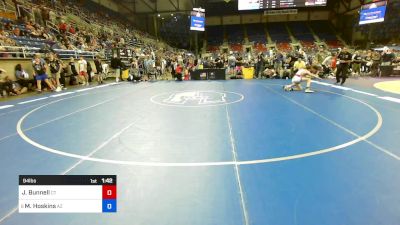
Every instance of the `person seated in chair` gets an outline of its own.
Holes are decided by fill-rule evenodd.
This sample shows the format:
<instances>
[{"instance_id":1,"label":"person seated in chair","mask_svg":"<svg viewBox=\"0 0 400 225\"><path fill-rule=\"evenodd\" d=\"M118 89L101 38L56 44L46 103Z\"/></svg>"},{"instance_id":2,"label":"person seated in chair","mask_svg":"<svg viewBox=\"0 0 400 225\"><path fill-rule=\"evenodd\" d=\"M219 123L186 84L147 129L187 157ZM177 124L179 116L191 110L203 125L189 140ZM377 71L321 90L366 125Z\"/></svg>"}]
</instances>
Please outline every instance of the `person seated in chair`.
<instances>
[{"instance_id":1,"label":"person seated in chair","mask_svg":"<svg viewBox=\"0 0 400 225\"><path fill-rule=\"evenodd\" d=\"M136 65L135 63L132 63L130 68L129 69L129 74L128 81L137 82L141 81L142 77L139 72L139 70Z\"/></svg>"},{"instance_id":2,"label":"person seated in chair","mask_svg":"<svg viewBox=\"0 0 400 225\"><path fill-rule=\"evenodd\" d=\"M28 89L30 89L34 90L35 84L35 80L32 78L30 78L28 73L24 70L23 69L21 64L17 64L15 67L15 76L20 86L25 87Z\"/></svg>"},{"instance_id":3,"label":"person seated in chair","mask_svg":"<svg viewBox=\"0 0 400 225\"><path fill-rule=\"evenodd\" d=\"M262 76L262 77L267 78L271 78L271 79L276 77L277 75L276 71L274 70L272 65L270 66L269 66L263 71Z\"/></svg>"}]
</instances>

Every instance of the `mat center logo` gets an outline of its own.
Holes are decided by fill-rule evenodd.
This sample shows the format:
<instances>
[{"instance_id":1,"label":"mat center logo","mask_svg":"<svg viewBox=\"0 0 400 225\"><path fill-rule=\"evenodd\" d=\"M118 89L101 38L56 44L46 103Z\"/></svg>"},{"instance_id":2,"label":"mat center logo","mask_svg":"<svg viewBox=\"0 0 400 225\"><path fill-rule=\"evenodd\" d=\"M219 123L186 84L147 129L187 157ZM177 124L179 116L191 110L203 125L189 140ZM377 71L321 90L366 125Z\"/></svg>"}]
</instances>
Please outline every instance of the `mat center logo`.
<instances>
[{"instance_id":1,"label":"mat center logo","mask_svg":"<svg viewBox=\"0 0 400 225\"><path fill-rule=\"evenodd\" d=\"M191 91L187 91L189 92L183 92L175 93L169 96L167 99L163 100L164 103L171 104L177 104L181 105L188 104L192 105L195 104L200 105L215 104L226 103L226 94L224 93L213 92Z\"/></svg>"},{"instance_id":2,"label":"mat center logo","mask_svg":"<svg viewBox=\"0 0 400 225\"><path fill-rule=\"evenodd\" d=\"M195 91L189 90L191 91L182 91L170 93L166 93L151 97L152 102L157 104L169 106L186 107L194 107L213 106L224 105L238 102L244 99L243 95L236 93L232 92L220 91L203 91L193 90Z\"/></svg>"}]
</instances>

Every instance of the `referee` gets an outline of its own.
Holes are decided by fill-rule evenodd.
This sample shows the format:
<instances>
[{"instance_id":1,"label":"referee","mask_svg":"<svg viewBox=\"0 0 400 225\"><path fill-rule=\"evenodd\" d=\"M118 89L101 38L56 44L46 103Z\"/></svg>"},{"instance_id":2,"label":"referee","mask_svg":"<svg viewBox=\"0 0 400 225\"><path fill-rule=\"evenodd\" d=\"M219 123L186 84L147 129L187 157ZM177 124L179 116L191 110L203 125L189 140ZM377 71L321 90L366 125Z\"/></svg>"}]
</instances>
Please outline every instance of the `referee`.
<instances>
[{"instance_id":1,"label":"referee","mask_svg":"<svg viewBox=\"0 0 400 225\"><path fill-rule=\"evenodd\" d=\"M337 67L336 76L336 84L338 84L343 85L345 82L348 76L349 65L350 65L352 58L352 54L348 52L348 51L347 47L343 47L342 51L339 53L338 57L339 63Z\"/></svg>"}]
</instances>

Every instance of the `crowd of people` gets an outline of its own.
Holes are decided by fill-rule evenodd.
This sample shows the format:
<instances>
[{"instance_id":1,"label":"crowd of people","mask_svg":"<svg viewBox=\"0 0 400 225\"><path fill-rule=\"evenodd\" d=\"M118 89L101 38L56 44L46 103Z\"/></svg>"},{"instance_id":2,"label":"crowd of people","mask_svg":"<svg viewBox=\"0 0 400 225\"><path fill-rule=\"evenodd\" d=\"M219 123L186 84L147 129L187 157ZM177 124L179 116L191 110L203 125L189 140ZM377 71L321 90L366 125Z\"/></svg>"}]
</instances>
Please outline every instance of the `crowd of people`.
<instances>
[{"instance_id":1,"label":"crowd of people","mask_svg":"<svg viewBox=\"0 0 400 225\"><path fill-rule=\"evenodd\" d=\"M376 50L355 50L351 51L346 47L335 49L329 49L321 47L316 51L310 51L306 52L301 49L302 48L288 52L276 50L270 50L265 52L229 53L218 53L214 55L203 57L202 63L205 68L225 68L232 77L239 78L243 75L242 67L254 67L254 78L282 78L284 79L292 77L298 69L304 69L309 65L317 65L321 67L319 74L322 77L330 77L334 76L338 77L337 82L343 84L349 75L360 76L380 76L380 66L391 65L398 65L400 61L400 54L387 47L380 51ZM341 82L339 78L342 78Z\"/></svg>"},{"instance_id":2,"label":"crowd of people","mask_svg":"<svg viewBox=\"0 0 400 225\"><path fill-rule=\"evenodd\" d=\"M15 80L11 71L2 70L0 83L1 95L17 95L34 89L41 93L43 87L48 90L59 91L66 88L66 80L69 80L68 85L82 84L88 86L94 77L100 85L111 67L111 72L115 73L116 81L122 80L122 70L129 69L130 73L129 80L137 71L135 80L146 80L159 78L166 70L168 62L170 66L174 60L178 62L186 52L172 48L165 43L157 41L149 35L134 29L127 21L122 21L101 12L90 12L79 5L77 1L14 1L16 10L19 16L17 20L3 19L0 25L0 55L6 57L10 55L5 48L16 45L15 37L37 38L47 43L40 51L43 55L36 54L32 62L33 74L28 74L19 63L15 68ZM58 55L59 50L75 50L75 52L86 51L96 52L97 57L84 60L82 56L78 59L73 56L67 60ZM105 58L108 52L122 50L130 52L130 57L114 56L111 60ZM71 14L78 16L82 20L76 22L69 19ZM20 76L20 71L24 71L25 79ZM18 90L21 86L23 91Z\"/></svg>"},{"instance_id":3,"label":"crowd of people","mask_svg":"<svg viewBox=\"0 0 400 225\"><path fill-rule=\"evenodd\" d=\"M254 79L267 78L291 79L300 71L306 73L305 70L315 73L322 78L336 78L337 84L343 85L350 75L358 76L362 74L377 76L383 66L400 64L400 57L387 47L380 52L376 51L355 51L351 53L347 47L335 51L331 51L321 48L314 54L307 53L300 49L290 52L269 51L265 53L251 54L219 54L214 57L209 56L201 58L185 51L176 51L147 47L141 49L132 49L129 61L123 61L116 52L109 63L97 57L93 60L85 60L83 56L78 59L70 58L68 62L59 59L55 53L51 52L42 57L37 53L32 61L34 76L30 76L19 64L15 67L15 82L7 76L2 76L1 87L2 95L6 92L10 95L16 95L24 93L30 90L42 91L42 87L54 91L61 91L69 85L88 85L94 81L101 85L104 78L110 76L115 77L116 82L126 80L135 82L162 79L189 80L191 72L199 69L210 68L218 68L225 69L227 74L231 78L242 78L244 67L254 67ZM125 72L129 76L122 77ZM3 75L7 72L1 69Z\"/></svg>"},{"instance_id":4,"label":"crowd of people","mask_svg":"<svg viewBox=\"0 0 400 225\"><path fill-rule=\"evenodd\" d=\"M135 29L132 24L117 17L112 17L103 11L91 12L80 5L79 1L40 1L14 0L15 10L18 16L17 20L6 19L2 19L0 25L0 53L8 46L15 46L19 44L14 40L19 37L38 39L46 45L42 48L64 50L91 51L99 52L103 56L109 49L117 47L123 48L132 47L138 45L166 46L166 44L159 42L148 34Z\"/></svg>"},{"instance_id":5,"label":"crowd of people","mask_svg":"<svg viewBox=\"0 0 400 225\"><path fill-rule=\"evenodd\" d=\"M15 79L12 79L12 75L3 69L0 69L0 90L1 96L10 96L23 94L29 91L36 91L40 93L45 90L58 92L67 89L67 86L80 85L88 86L92 83L102 84L104 79L110 76L114 78L116 82L127 80L128 81L143 81L175 78L181 81L184 75L188 76L190 64L194 65L194 58L191 54L181 53L170 51L160 51L147 54L139 54L133 53L134 57L130 58L129 63L122 62L121 58L115 56L108 62L97 57L93 60L87 60L81 55L78 60L72 57L68 60L60 60L56 54L52 52L45 54L36 53L32 61L33 74L29 74L26 69L20 64L16 64L14 72ZM128 72L128 77L122 78L123 71Z\"/></svg>"}]
</instances>

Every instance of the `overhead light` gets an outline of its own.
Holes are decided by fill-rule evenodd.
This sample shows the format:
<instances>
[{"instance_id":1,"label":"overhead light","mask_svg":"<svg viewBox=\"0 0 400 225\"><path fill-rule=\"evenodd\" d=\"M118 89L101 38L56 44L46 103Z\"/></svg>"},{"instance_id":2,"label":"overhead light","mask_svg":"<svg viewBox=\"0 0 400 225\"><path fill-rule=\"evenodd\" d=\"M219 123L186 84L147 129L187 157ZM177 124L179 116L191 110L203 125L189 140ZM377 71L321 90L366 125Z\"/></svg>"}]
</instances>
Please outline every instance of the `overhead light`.
<instances>
[{"instance_id":1,"label":"overhead light","mask_svg":"<svg viewBox=\"0 0 400 225\"><path fill-rule=\"evenodd\" d=\"M171 17L172 16L175 14L171 13Z\"/></svg>"},{"instance_id":2,"label":"overhead light","mask_svg":"<svg viewBox=\"0 0 400 225\"><path fill-rule=\"evenodd\" d=\"M158 14L158 18L159 17L162 15Z\"/></svg>"}]
</instances>

